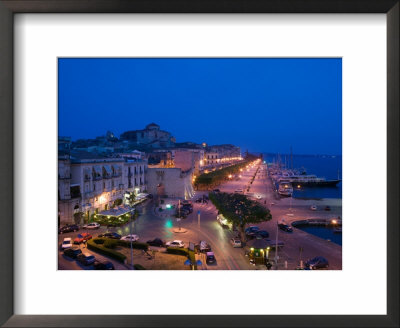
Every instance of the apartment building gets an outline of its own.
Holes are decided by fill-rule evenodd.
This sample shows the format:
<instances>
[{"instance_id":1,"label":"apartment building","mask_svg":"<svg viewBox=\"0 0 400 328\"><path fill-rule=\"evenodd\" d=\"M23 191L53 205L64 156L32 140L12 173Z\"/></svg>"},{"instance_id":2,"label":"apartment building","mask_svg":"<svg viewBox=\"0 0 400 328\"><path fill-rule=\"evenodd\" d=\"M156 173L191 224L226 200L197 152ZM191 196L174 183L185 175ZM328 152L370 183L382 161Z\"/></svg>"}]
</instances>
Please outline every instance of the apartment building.
<instances>
[{"instance_id":1,"label":"apartment building","mask_svg":"<svg viewBox=\"0 0 400 328\"><path fill-rule=\"evenodd\" d=\"M77 223L76 220L83 221L82 217L87 218L94 213L110 208L118 198L124 202L129 197L131 193L140 193L146 189L145 173L147 169L147 162L139 159L109 158L102 157L98 155L85 152L73 153L69 156L59 156L58 169L59 224L66 224ZM78 213L82 215L75 215Z\"/></svg>"}]
</instances>

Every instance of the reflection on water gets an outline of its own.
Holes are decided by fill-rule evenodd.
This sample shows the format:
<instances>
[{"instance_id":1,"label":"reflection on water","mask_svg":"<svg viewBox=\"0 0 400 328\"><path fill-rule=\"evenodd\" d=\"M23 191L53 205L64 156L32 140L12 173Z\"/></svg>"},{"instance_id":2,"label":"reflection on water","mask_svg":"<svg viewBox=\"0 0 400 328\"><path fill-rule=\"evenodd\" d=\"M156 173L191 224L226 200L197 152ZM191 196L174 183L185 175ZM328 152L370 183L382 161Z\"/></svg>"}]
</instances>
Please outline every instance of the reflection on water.
<instances>
[{"instance_id":1,"label":"reflection on water","mask_svg":"<svg viewBox=\"0 0 400 328\"><path fill-rule=\"evenodd\" d=\"M308 233L312 234L316 236L335 243L339 245L342 245L342 233L336 233L334 232L334 228L330 227L320 226L299 226L295 227L297 228Z\"/></svg>"}]
</instances>

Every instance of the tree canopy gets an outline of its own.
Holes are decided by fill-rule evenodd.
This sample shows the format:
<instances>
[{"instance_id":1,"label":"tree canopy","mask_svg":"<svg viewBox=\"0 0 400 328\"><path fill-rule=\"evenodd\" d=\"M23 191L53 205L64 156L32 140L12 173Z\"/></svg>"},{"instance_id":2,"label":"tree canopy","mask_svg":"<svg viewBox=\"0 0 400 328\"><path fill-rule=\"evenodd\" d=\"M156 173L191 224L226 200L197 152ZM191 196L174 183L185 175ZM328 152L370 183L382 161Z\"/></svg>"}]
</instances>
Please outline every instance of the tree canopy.
<instances>
[{"instance_id":1,"label":"tree canopy","mask_svg":"<svg viewBox=\"0 0 400 328\"><path fill-rule=\"evenodd\" d=\"M264 222L272 219L271 212L256 201L250 199L246 196L242 194L222 193L210 193L209 198L218 210L228 221L237 226L244 228L246 224L252 224Z\"/></svg>"},{"instance_id":2,"label":"tree canopy","mask_svg":"<svg viewBox=\"0 0 400 328\"><path fill-rule=\"evenodd\" d=\"M232 165L209 173L204 173L198 176L195 181L195 186L200 189L201 188L207 188L215 186L226 180L228 175L233 174L240 172L240 169L243 168L251 162L249 161L244 161L237 164Z\"/></svg>"}]
</instances>

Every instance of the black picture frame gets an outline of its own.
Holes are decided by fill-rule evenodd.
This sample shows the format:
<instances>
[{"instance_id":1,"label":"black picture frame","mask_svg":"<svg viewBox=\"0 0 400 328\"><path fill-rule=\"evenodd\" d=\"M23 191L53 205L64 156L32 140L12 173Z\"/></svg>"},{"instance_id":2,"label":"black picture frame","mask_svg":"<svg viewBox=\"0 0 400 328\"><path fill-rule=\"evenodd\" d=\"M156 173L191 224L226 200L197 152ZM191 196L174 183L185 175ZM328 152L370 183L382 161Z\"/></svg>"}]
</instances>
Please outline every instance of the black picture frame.
<instances>
[{"instance_id":1,"label":"black picture frame","mask_svg":"<svg viewBox=\"0 0 400 328\"><path fill-rule=\"evenodd\" d=\"M239 327L243 326L250 327L399 327L399 176L399 28L399 17L400 7L399 0L273 0L269 1L255 0L93 0L86 1L62 0L42 0L36 1L0 0L0 148L2 152L0 159L0 202L2 210L0 222L0 323L6 327L170 327ZM387 18L387 214L387 315L314 315L288 315L269 315L231 316L223 315L203 316L199 315L139 316L120 315L116 316L78 315L14 315L13 278L13 203L14 199L13 176L18 173L14 171L13 155L14 153L13 104L13 22L15 13L385 13ZM362 263L367 271L371 263Z\"/></svg>"}]
</instances>

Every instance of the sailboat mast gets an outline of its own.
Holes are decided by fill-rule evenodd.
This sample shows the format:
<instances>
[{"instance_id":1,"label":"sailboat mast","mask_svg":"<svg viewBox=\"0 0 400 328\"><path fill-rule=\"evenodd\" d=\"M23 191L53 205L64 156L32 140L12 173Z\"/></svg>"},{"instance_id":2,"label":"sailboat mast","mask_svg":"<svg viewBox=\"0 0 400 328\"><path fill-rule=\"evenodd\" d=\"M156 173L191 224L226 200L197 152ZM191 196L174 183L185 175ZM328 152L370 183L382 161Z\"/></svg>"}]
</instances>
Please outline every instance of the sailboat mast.
<instances>
[{"instance_id":1,"label":"sailboat mast","mask_svg":"<svg viewBox=\"0 0 400 328\"><path fill-rule=\"evenodd\" d=\"M291 168L293 171L293 157L292 146L290 146L290 154Z\"/></svg>"}]
</instances>

